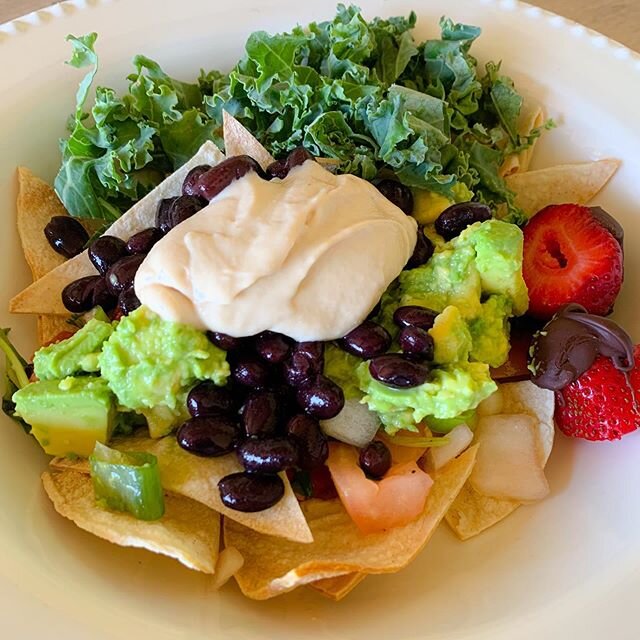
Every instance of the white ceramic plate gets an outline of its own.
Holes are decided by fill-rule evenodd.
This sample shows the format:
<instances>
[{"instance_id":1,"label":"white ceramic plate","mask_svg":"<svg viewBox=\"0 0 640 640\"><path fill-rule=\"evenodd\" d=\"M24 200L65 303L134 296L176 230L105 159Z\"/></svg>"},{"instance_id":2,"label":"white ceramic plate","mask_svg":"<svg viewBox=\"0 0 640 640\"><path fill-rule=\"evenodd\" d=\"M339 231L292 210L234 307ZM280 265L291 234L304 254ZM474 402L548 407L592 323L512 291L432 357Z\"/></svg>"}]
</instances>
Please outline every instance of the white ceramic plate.
<instances>
[{"instance_id":1,"label":"white ceramic plate","mask_svg":"<svg viewBox=\"0 0 640 640\"><path fill-rule=\"evenodd\" d=\"M211 592L207 578L145 552L123 549L95 539L54 514L40 489L39 474L47 463L34 444L4 417L0 423L0 617L3 638L107 639L291 638L407 639L412 638L517 640L571 638L625 640L638 637L635 621L640 579L640 492L640 433L628 437L621 443L596 445L559 439L548 468L553 495L541 505L520 509L512 518L463 545L443 526L421 557L406 570L393 576L370 577L342 603L334 604L305 589L265 603L246 601L233 585L218 593ZM52 179L58 164L57 146L81 73L62 65L70 52L63 36L98 30L101 62L100 83L122 88L131 57L139 51L159 60L170 74L193 79L200 67L228 69L240 55L245 37L255 29L279 30L332 15L335 5L327 1L261 0L155 2L151 0L85 1L69 2L0 27L0 249L1 323L10 326L24 352L33 347L34 323L6 314L6 300L29 282L14 228L15 166L23 163L45 178ZM414 8L419 16L418 35L435 34L441 13L485 28L474 52L482 58L504 58L504 67L522 87L543 101L561 126L543 139L535 164L613 156L623 159L623 168L598 202L616 214L627 230L627 277L616 314L639 339L640 253L640 219L636 194L640 175L640 132L637 109L640 98L640 58L623 47L566 20L512 1L476 0L360 0L368 16L403 14Z\"/></svg>"}]
</instances>

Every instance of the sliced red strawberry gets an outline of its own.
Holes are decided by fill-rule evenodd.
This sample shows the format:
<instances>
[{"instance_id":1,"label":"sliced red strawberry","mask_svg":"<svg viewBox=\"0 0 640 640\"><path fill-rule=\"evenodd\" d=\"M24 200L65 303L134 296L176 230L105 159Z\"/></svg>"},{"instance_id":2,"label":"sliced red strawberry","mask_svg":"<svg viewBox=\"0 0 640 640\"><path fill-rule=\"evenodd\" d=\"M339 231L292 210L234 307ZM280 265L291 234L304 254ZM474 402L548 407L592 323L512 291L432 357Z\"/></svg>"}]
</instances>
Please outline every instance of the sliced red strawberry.
<instances>
[{"instance_id":1,"label":"sliced red strawberry","mask_svg":"<svg viewBox=\"0 0 640 640\"><path fill-rule=\"evenodd\" d=\"M623 278L623 256L621 246L614 237L592 214L588 207L570 204L548 206L533 217L524 230L524 246L523 275L529 291L530 302L529 313L541 319L550 318L562 305L572 302L580 303L591 313L604 315L610 312L621 287Z\"/></svg>"},{"instance_id":2,"label":"sliced red strawberry","mask_svg":"<svg viewBox=\"0 0 640 640\"><path fill-rule=\"evenodd\" d=\"M635 367L627 376L614 367L610 359L605 357L598 357L590 369L568 386L556 393L556 422L561 431L568 435L594 441L619 439L624 435L640 428L640 344L634 348Z\"/></svg>"}]
</instances>

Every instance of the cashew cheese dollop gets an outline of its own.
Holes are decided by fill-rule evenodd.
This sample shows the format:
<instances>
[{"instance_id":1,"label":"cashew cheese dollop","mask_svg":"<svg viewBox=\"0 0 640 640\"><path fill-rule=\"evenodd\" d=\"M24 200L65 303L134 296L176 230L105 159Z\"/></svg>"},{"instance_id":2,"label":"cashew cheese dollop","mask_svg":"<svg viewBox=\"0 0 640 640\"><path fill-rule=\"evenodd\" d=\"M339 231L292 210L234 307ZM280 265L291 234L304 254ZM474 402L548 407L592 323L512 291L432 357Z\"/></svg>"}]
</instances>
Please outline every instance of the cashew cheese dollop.
<instances>
[{"instance_id":1,"label":"cashew cheese dollop","mask_svg":"<svg viewBox=\"0 0 640 640\"><path fill-rule=\"evenodd\" d=\"M188 324L200 329L218 331L236 337L253 335L265 330L279 332L300 341L328 340L342 337L364 320L388 286L399 274L412 254L416 242L417 226L415 221L390 202L370 183L351 175L333 175L316 162L308 161L293 169L284 179L264 180L253 171L233 182L200 211L175 227L154 246L139 268L135 278L135 291L141 302L164 319Z\"/></svg>"}]
</instances>

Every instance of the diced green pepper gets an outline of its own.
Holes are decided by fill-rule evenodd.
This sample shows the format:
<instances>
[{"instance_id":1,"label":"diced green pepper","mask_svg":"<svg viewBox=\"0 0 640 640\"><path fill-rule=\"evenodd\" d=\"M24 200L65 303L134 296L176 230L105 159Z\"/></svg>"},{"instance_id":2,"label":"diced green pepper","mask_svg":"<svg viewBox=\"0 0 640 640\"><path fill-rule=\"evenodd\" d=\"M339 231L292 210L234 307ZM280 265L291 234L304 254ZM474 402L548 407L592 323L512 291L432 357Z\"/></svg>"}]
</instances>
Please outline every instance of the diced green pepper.
<instances>
[{"instance_id":1,"label":"diced green pepper","mask_svg":"<svg viewBox=\"0 0 640 640\"><path fill-rule=\"evenodd\" d=\"M91 475L97 502L103 507L119 511L128 511L137 518L143 520L157 520L164 514L164 494L161 483L157 459L154 455L142 452L131 452L123 453L96 442L95 450L89 458Z\"/></svg>"}]
</instances>

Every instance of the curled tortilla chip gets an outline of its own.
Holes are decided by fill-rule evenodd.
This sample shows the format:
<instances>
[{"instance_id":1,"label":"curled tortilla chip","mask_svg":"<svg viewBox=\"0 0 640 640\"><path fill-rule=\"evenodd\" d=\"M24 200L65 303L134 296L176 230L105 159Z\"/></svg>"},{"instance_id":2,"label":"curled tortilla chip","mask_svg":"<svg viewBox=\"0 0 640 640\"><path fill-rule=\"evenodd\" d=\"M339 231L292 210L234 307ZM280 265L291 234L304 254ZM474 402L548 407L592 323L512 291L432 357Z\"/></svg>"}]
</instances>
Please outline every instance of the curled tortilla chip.
<instances>
[{"instance_id":1,"label":"curled tortilla chip","mask_svg":"<svg viewBox=\"0 0 640 640\"><path fill-rule=\"evenodd\" d=\"M344 575L331 578L326 578L310 583L309 586L319 592L323 595L335 601L339 601L345 597L368 575L364 573L350 573Z\"/></svg>"},{"instance_id":2,"label":"curled tortilla chip","mask_svg":"<svg viewBox=\"0 0 640 640\"><path fill-rule=\"evenodd\" d=\"M223 134L225 146L225 151L227 156L248 155L258 162L263 169L266 169L275 159L259 141L235 118L225 111L223 113Z\"/></svg>"},{"instance_id":3,"label":"curled tortilla chip","mask_svg":"<svg viewBox=\"0 0 640 640\"><path fill-rule=\"evenodd\" d=\"M262 600L290 591L299 586L352 573L374 574L396 572L410 563L426 544L470 474L475 460L477 448L473 447L448 464L437 474L422 515L407 525L368 535L361 533L346 512L340 501L309 500L302 505L314 538L313 544L304 545L261 535L228 519L224 523L224 542L237 548L245 559L245 565L235 576L242 592L250 598Z\"/></svg>"},{"instance_id":4,"label":"curled tortilla chip","mask_svg":"<svg viewBox=\"0 0 640 640\"><path fill-rule=\"evenodd\" d=\"M545 207L552 204L567 203L585 204L592 200L603 188L614 174L620 165L620 161L615 159L605 159L588 163L559 165L540 170L517 173L506 177L506 184L516 195L515 204L521 208L529 218Z\"/></svg>"},{"instance_id":5,"label":"curled tortilla chip","mask_svg":"<svg viewBox=\"0 0 640 640\"><path fill-rule=\"evenodd\" d=\"M37 332L39 344L42 346L51 342L63 332L76 330L68 321L71 316L55 315L39 315L37 322Z\"/></svg>"},{"instance_id":6,"label":"curled tortilla chip","mask_svg":"<svg viewBox=\"0 0 640 640\"><path fill-rule=\"evenodd\" d=\"M516 510L522 504L514 500L492 498L479 493L467 482L446 514L446 521L460 539L465 540L478 534L501 521ZM552 450L554 438L554 415L555 401L553 392L538 387L529 381L523 381L498 385L503 397L503 413L516 414L524 413L535 418L539 424L539 441L543 464L546 464Z\"/></svg>"},{"instance_id":7,"label":"curled tortilla chip","mask_svg":"<svg viewBox=\"0 0 640 640\"><path fill-rule=\"evenodd\" d=\"M161 199L179 194L184 177L192 167L204 163L215 165L225 157L212 142L205 142L194 156L184 165L168 177L111 225L105 232L125 240L138 231L154 226L158 203ZM97 273L85 252L59 265L17 295L10 301L9 310L14 313L69 314L61 300L60 293L65 286L76 279Z\"/></svg>"},{"instance_id":8,"label":"curled tortilla chip","mask_svg":"<svg viewBox=\"0 0 640 640\"><path fill-rule=\"evenodd\" d=\"M96 505L92 482L88 476L73 470L66 470L59 473L43 473L42 478L44 488L58 513L71 520L79 527L99 537L121 546L143 548L155 553L172 557L191 569L211 574L215 573L220 537L220 517L218 513L195 501L169 494L165 495L165 514L157 521L142 521L127 513L106 510Z\"/></svg>"},{"instance_id":9,"label":"curled tortilla chip","mask_svg":"<svg viewBox=\"0 0 640 640\"><path fill-rule=\"evenodd\" d=\"M302 543L309 543L314 539L286 475L280 474L285 485L285 494L277 504L266 510L253 513L245 513L230 509L222 503L217 484L224 476L244 470L234 454L219 457L209 458L195 456L184 451L177 443L175 437L170 436L159 439L138 436L114 439L110 446L122 451L144 451L157 456L163 488L173 493L193 499L255 531L269 535L280 537ZM56 458L50 462L53 468L64 468L89 473L88 462L84 459Z\"/></svg>"},{"instance_id":10,"label":"curled tortilla chip","mask_svg":"<svg viewBox=\"0 0 640 640\"><path fill-rule=\"evenodd\" d=\"M524 137L530 135L533 130L544 125L545 117L544 111L540 105L534 101L526 101L519 116L518 129L519 135ZM528 148L516 154L512 154L505 158L499 172L501 176L505 177L512 174L527 171L532 158L534 149L538 139L536 138Z\"/></svg>"}]
</instances>

